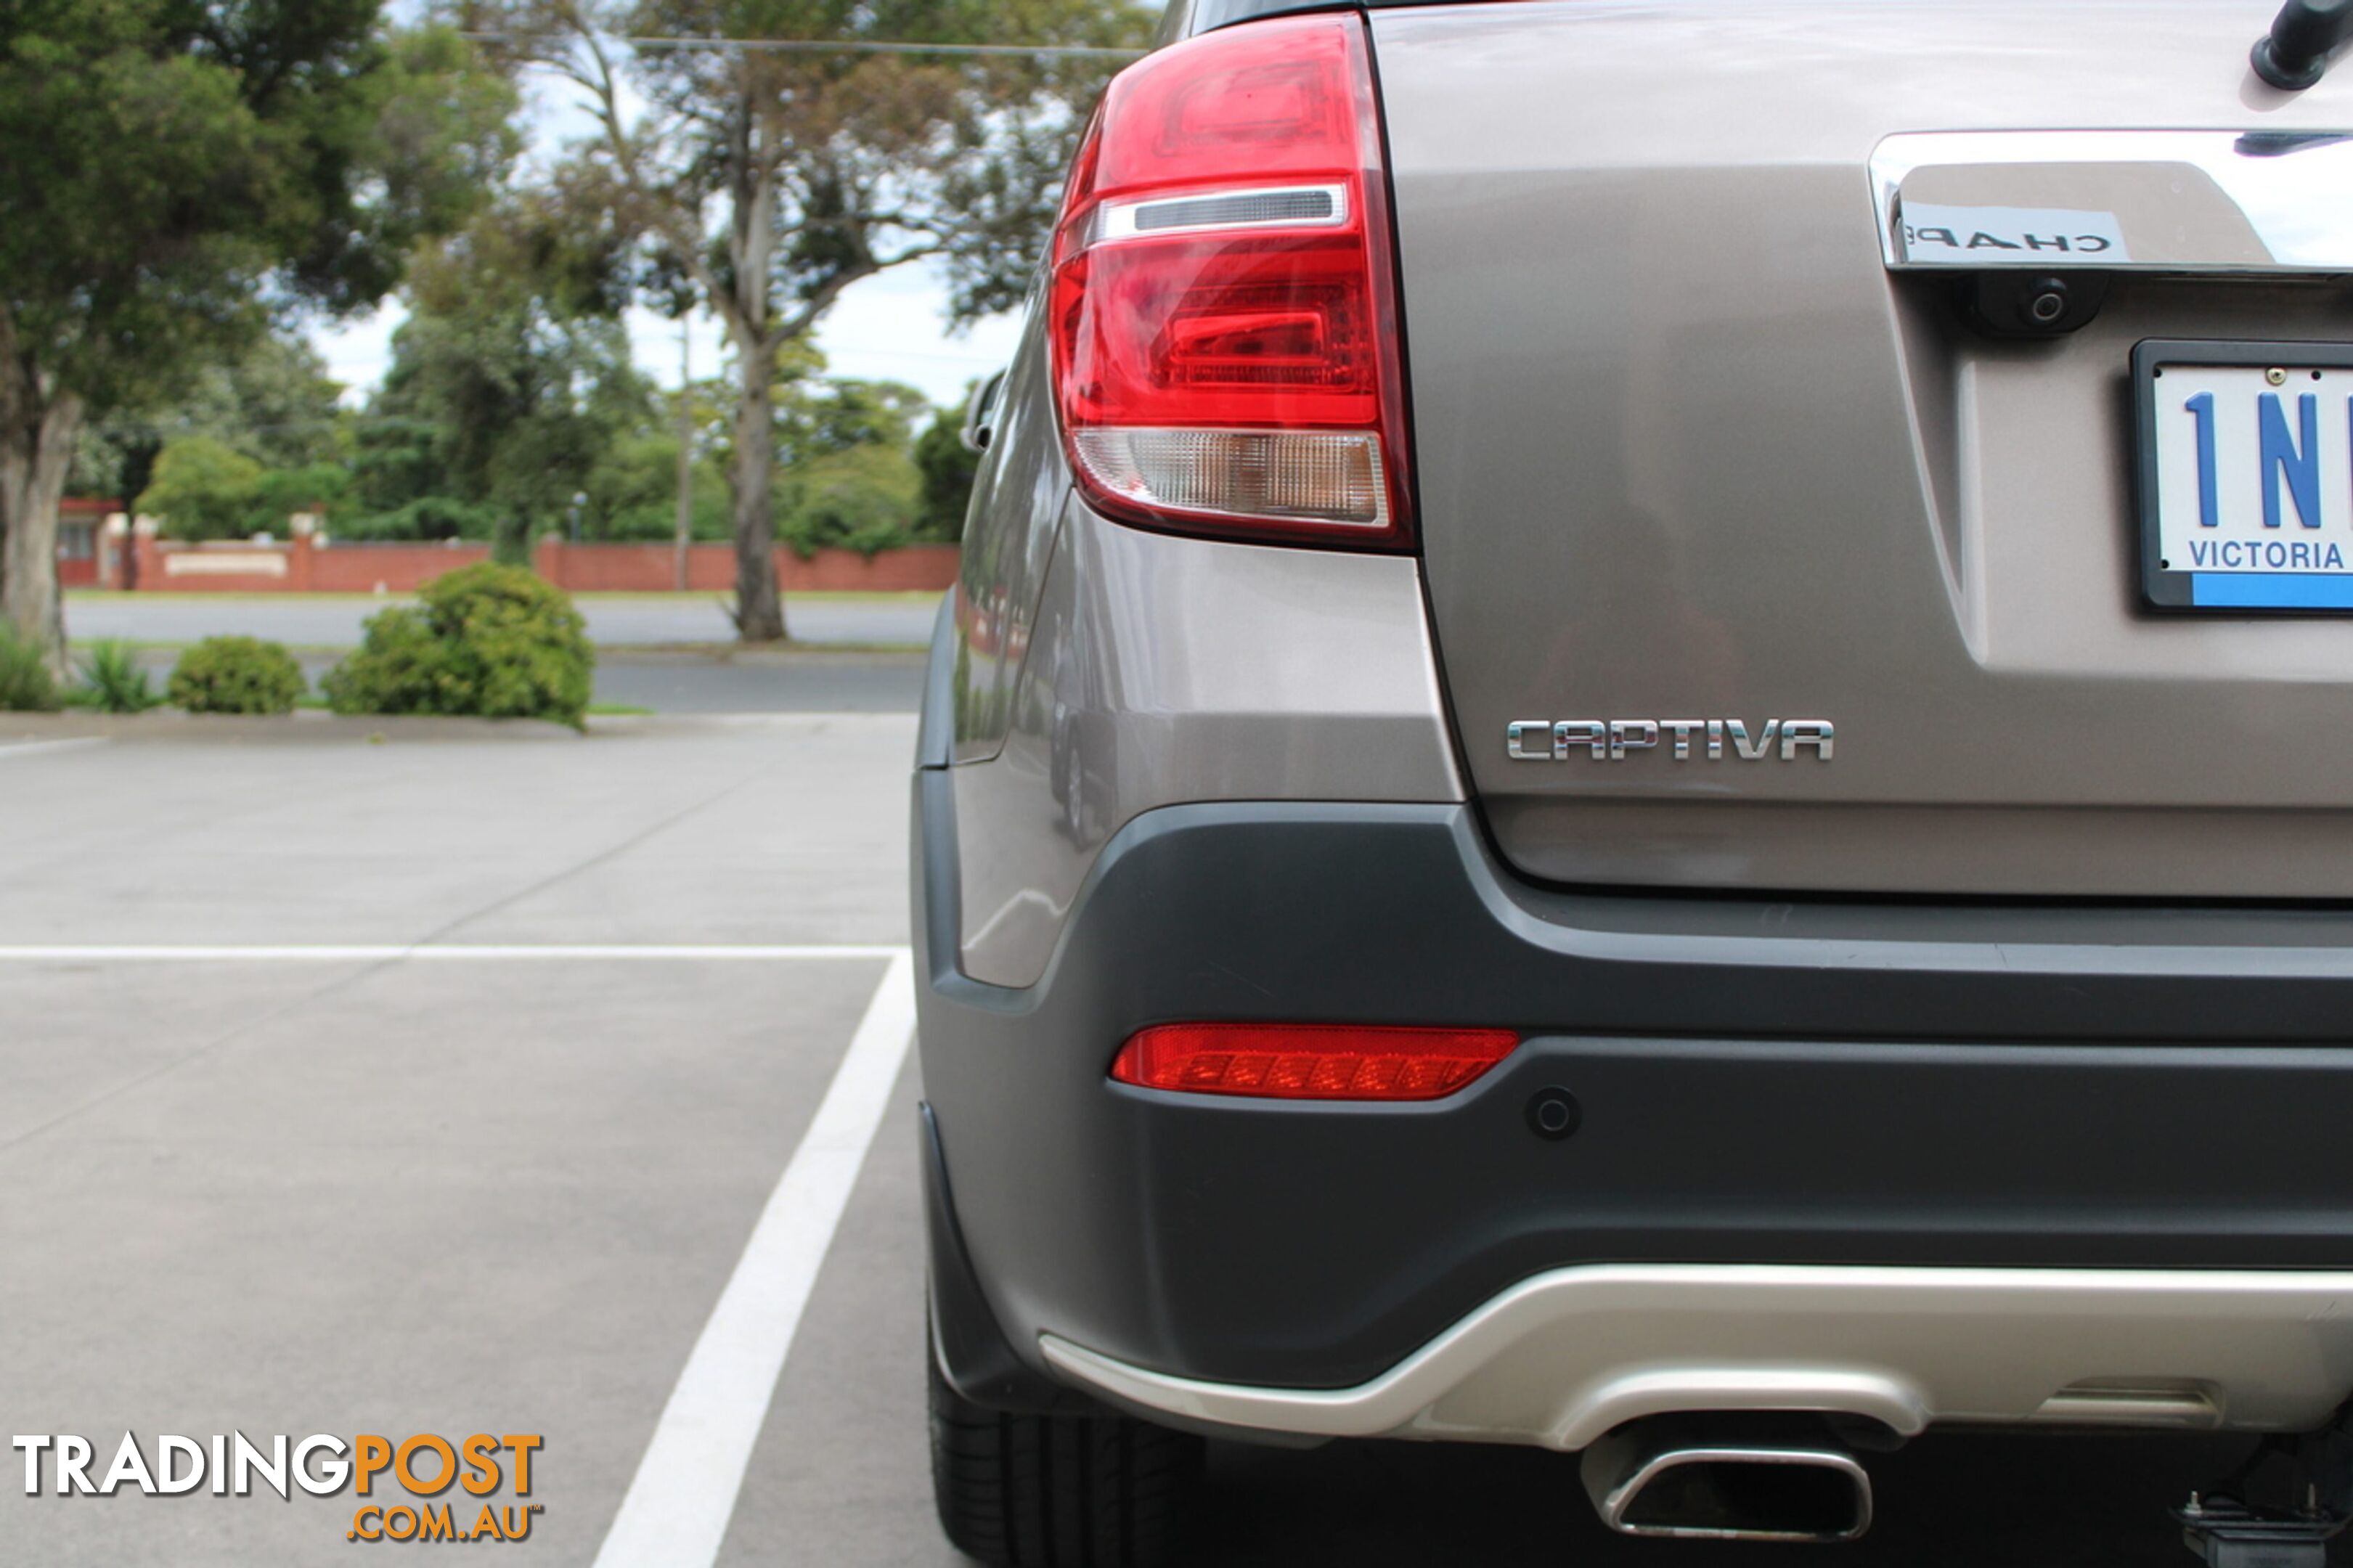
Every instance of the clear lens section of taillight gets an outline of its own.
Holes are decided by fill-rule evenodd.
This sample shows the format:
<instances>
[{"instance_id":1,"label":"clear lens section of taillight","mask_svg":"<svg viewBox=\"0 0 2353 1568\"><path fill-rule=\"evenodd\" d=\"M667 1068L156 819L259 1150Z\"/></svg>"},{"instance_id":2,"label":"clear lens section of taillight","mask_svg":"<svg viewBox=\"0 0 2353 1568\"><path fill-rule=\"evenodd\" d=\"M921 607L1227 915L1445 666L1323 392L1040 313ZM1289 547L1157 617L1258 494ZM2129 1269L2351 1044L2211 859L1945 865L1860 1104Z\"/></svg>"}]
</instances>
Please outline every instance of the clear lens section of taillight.
<instances>
[{"instance_id":1,"label":"clear lens section of taillight","mask_svg":"<svg viewBox=\"0 0 2353 1568\"><path fill-rule=\"evenodd\" d=\"M1396 303L1370 68L1362 20L1338 13L1251 24L1208 35L1150 56L1114 80L1075 166L1058 232L1050 310L1060 411L1081 485L1100 507L1134 521L1254 537L1315 538L1377 546L1406 539L1405 433Z\"/></svg>"},{"instance_id":2,"label":"clear lens section of taillight","mask_svg":"<svg viewBox=\"0 0 2353 1568\"><path fill-rule=\"evenodd\" d=\"M1164 507L1189 512L1386 530L1389 517L1378 437L1370 434L1096 426L1072 432L1074 453L1092 489L1143 508Z\"/></svg>"},{"instance_id":3,"label":"clear lens section of taillight","mask_svg":"<svg viewBox=\"0 0 2353 1568\"><path fill-rule=\"evenodd\" d=\"M1394 1101L1430 1100L1459 1091L1511 1054L1520 1041L1510 1030L1311 1025L1208 1023L1154 1026L1130 1037L1114 1060L1111 1075L1115 1081L1171 1091L1273 1099Z\"/></svg>"}]
</instances>

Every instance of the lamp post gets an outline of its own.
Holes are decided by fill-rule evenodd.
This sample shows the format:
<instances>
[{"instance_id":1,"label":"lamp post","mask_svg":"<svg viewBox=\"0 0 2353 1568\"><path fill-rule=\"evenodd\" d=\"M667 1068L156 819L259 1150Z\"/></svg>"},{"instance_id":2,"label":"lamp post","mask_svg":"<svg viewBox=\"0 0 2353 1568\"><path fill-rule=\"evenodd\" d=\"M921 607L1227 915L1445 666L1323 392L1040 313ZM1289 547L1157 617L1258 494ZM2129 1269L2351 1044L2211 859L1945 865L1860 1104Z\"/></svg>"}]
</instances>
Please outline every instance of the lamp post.
<instances>
[{"instance_id":1,"label":"lamp post","mask_svg":"<svg viewBox=\"0 0 2353 1568\"><path fill-rule=\"evenodd\" d=\"M681 384L678 395L677 426L678 447L673 559L674 590L683 593L689 587L689 552L691 525L691 419L690 337L687 318L681 315Z\"/></svg>"}]
</instances>

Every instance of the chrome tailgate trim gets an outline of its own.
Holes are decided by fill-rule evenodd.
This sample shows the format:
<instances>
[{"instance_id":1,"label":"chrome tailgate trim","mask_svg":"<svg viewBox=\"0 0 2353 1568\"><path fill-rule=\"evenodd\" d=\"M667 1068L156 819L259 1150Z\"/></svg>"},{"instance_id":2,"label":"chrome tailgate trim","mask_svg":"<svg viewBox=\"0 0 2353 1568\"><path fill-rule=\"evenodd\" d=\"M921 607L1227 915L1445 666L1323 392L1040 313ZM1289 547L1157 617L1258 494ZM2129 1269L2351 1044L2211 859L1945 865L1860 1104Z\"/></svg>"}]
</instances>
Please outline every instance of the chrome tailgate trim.
<instances>
[{"instance_id":1,"label":"chrome tailgate trim","mask_svg":"<svg viewBox=\"0 0 2353 1568\"><path fill-rule=\"evenodd\" d=\"M2079 268L2179 274L2323 276L2353 270L2353 132L2107 130L1905 132L1880 141L1870 163L1884 262L1892 269ZM1984 214L1980 222L1954 221L1954 215Z\"/></svg>"}]
</instances>

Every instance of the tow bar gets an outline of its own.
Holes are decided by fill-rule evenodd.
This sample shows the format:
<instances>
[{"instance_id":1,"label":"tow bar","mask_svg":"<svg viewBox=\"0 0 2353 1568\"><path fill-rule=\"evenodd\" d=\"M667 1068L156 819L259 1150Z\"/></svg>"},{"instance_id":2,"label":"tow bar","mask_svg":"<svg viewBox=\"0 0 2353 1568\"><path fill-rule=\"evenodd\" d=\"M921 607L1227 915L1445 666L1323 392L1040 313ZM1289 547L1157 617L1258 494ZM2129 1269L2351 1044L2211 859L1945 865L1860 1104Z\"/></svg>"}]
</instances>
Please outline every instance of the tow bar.
<instances>
[{"instance_id":1,"label":"tow bar","mask_svg":"<svg viewBox=\"0 0 2353 1568\"><path fill-rule=\"evenodd\" d=\"M2195 1494L2173 1514L2183 1529L2185 1544L2211 1568L2327 1568L2328 1543L2353 1522L2353 1405L2348 1405L2330 1427L2320 1433L2270 1438L2235 1474L2210 1493Z\"/></svg>"}]
</instances>

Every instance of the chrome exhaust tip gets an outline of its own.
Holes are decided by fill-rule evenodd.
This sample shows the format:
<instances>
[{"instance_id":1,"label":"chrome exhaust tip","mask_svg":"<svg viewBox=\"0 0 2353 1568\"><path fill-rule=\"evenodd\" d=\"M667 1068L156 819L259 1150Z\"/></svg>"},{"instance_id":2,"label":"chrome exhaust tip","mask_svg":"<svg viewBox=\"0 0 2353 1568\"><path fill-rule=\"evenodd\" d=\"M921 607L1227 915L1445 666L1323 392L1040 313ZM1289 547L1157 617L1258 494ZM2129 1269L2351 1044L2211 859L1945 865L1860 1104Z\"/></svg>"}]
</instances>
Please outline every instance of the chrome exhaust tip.
<instances>
[{"instance_id":1,"label":"chrome exhaust tip","mask_svg":"<svg viewBox=\"0 0 2353 1568\"><path fill-rule=\"evenodd\" d=\"M1778 1542L1832 1542L1857 1540L1868 1531L1873 1515L1871 1479L1853 1455L1835 1447L1788 1444L1711 1443L1694 1440L1689 1427L1669 1431L1622 1430L1588 1448L1581 1463L1584 1484L1602 1521L1616 1532L1633 1536Z\"/></svg>"}]
</instances>

